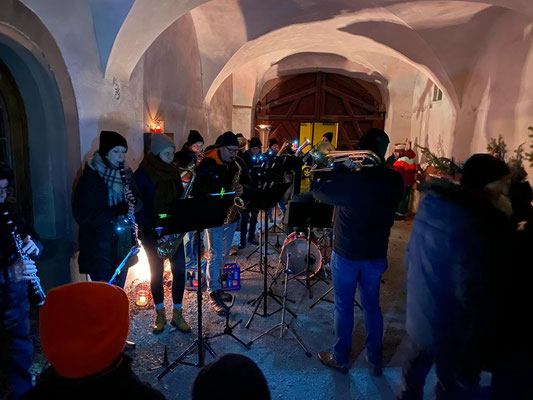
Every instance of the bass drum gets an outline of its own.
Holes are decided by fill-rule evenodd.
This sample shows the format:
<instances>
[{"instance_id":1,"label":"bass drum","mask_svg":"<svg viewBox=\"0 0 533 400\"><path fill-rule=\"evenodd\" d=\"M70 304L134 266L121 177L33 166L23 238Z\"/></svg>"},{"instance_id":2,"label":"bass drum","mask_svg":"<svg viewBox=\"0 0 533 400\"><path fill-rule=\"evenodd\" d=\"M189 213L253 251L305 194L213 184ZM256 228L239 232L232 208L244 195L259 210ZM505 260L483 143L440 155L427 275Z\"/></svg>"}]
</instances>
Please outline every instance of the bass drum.
<instances>
[{"instance_id":1,"label":"bass drum","mask_svg":"<svg viewBox=\"0 0 533 400\"><path fill-rule=\"evenodd\" d=\"M289 267L294 275L296 279L306 279L307 263L307 240L305 234L294 232L289 234L284 242L280 256L280 265L285 265L287 261L287 258L290 254L290 263ZM319 249L316 239L312 237L310 247L310 260L309 264L310 272L310 277L312 277L318 273L322 266L322 255Z\"/></svg>"}]
</instances>

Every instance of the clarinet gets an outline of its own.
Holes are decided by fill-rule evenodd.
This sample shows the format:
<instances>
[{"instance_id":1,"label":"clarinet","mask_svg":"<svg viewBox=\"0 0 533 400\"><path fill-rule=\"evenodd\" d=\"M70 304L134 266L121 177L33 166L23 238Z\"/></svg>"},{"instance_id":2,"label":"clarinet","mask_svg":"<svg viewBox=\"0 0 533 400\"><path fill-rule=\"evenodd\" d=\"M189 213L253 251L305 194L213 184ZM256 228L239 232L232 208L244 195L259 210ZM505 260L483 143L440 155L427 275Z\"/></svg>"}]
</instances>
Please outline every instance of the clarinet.
<instances>
[{"instance_id":1,"label":"clarinet","mask_svg":"<svg viewBox=\"0 0 533 400\"><path fill-rule=\"evenodd\" d=\"M127 220L131 228L132 240L135 248L139 248L140 247L138 239L138 229L135 220L134 212L128 211ZM119 173L122 181L123 187L124 198L126 199L126 195L130 190L130 186L126 174L124 167L124 163L120 163L119 168ZM127 202L130 210L133 204L128 198Z\"/></svg>"},{"instance_id":2,"label":"clarinet","mask_svg":"<svg viewBox=\"0 0 533 400\"><path fill-rule=\"evenodd\" d=\"M10 219L7 223L8 225L12 225L11 235L13 239L14 244L17 250L18 256L21 260L29 260L30 256L23 250L24 243L21 237L17 232L17 228ZM40 283L40 278L35 274L37 273L32 273L31 278L32 290L35 296L36 301L38 306L44 305L45 301L46 295ZM7 217L8 213L6 210L3 214L4 217Z\"/></svg>"}]
</instances>

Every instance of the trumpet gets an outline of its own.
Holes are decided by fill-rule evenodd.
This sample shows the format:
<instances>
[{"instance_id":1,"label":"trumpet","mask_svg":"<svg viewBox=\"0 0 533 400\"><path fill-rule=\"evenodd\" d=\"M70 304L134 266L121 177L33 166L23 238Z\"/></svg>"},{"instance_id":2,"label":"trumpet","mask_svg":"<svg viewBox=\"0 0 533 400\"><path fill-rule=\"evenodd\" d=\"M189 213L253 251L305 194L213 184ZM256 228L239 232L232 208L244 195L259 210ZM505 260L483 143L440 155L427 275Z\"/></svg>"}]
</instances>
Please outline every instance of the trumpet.
<instances>
[{"instance_id":1,"label":"trumpet","mask_svg":"<svg viewBox=\"0 0 533 400\"><path fill-rule=\"evenodd\" d=\"M290 143L291 142L286 139L284 139L284 142L282 146L278 152L277 152L276 156L280 156L285 152L287 148Z\"/></svg>"},{"instance_id":2,"label":"trumpet","mask_svg":"<svg viewBox=\"0 0 533 400\"><path fill-rule=\"evenodd\" d=\"M328 167L322 168L312 169L311 172L329 172L334 170L335 166L341 164L345 166L351 171L360 171L362 168L373 167L381 165L381 159L377 154L369 150L353 150L349 151L332 151L322 156L328 159Z\"/></svg>"},{"instance_id":3,"label":"trumpet","mask_svg":"<svg viewBox=\"0 0 533 400\"><path fill-rule=\"evenodd\" d=\"M311 145L311 141L307 138L306 138L303 144L299 146L295 153L295 156L300 156L304 148L310 145Z\"/></svg>"}]
</instances>

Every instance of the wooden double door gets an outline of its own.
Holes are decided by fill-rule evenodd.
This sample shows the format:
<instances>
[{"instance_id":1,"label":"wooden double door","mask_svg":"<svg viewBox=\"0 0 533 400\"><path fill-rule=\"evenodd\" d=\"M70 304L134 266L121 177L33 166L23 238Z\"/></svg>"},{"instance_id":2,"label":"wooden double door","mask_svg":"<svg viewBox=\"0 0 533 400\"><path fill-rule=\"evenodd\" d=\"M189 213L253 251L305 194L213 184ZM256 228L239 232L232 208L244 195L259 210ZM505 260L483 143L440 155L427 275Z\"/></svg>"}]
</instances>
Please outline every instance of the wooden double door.
<instances>
[{"instance_id":1,"label":"wooden double door","mask_svg":"<svg viewBox=\"0 0 533 400\"><path fill-rule=\"evenodd\" d=\"M291 75L278 78L273 82L266 83L272 88L257 102L255 113L256 125L263 124L273 126L269 137L275 137L282 144L284 139L300 138L300 124L305 123L311 123L338 124L337 150L350 150L355 149L360 137L370 128L384 129L385 110L379 89L375 84L341 75L321 72Z\"/></svg>"}]
</instances>

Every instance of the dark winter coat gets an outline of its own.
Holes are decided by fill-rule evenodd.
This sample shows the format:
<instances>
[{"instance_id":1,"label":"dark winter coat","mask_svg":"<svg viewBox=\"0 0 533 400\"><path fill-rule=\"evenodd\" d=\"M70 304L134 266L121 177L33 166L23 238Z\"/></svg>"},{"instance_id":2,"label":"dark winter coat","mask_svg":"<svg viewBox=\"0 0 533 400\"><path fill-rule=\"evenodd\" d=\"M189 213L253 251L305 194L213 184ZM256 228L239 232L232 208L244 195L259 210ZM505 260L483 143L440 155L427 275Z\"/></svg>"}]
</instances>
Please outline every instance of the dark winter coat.
<instances>
[{"instance_id":1,"label":"dark winter coat","mask_svg":"<svg viewBox=\"0 0 533 400\"><path fill-rule=\"evenodd\" d=\"M421 202L413 226L405 257L407 272L407 286L406 331L421 349L442 351L451 357L460 357L460 362L486 363L483 354L489 355L486 346L491 340L500 305L493 296L499 292L498 281L506 270L505 261L509 254L508 238L512 232L508 219L487 200L469 191L463 187L444 180L432 180L425 186L425 196Z\"/></svg>"},{"instance_id":2,"label":"dark winter coat","mask_svg":"<svg viewBox=\"0 0 533 400\"><path fill-rule=\"evenodd\" d=\"M403 182L400 174L384 166L379 166L365 169L359 172L347 171L323 174L322 178L317 182L313 192L315 198L322 202L336 206L334 226L334 238L333 249L339 255L350 260L373 260L387 258L388 242L391 228L394 222L394 215L403 193Z\"/></svg>"},{"instance_id":3,"label":"dark winter coat","mask_svg":"<svg viewBox=\"0 0 533 400\"><path fill-rule=\"evenodd\" d=\"M104 181L94 169L86 165L75 189L73 205L73 216L79 226L79 254L78 261L80 273L110 273L116 268L129 249L129 246L123 254L118 248L119 234L116 230L116 223L119 216L127 214L128 207L125 202L112 207L108 203L108 188ZM126 175L133 193L137 201L135 209L139 211L142 207L139 192L135 184L131 170L126 170ZM133 257L127 265L131 265L137 261ZM124 235L130 234L126 229Z\"/></svg>"},{"instance_id":4,"label":"dark winter coat","mask_svg":"<svg viewBox=\"0 0 533 400\"><path fill-rule=\"evenodd\" d=\"M241 166L241 172L239 184L243 185L244 191L243 198L246 198L250 190L252 183L248 173L246 164L243 160L237 157L236 162L227 163L222 161L218 154L218 149L213 149L205 154L204 160L200 163L196 169L196 179L192 191L193 197L205 197L212 193L220 193L223 188L225 192L232 191L232 185L234 177L238 170L237 163ZM238 219L238 213L236 219Z\"/></svg>"},{"instance_id":5,"label":"dark winter coat","mask_svg":"<svg viewBox=\"0 0 533 400\"><path fill-rule=\"evenodd\" d=\"M120 399L139 400L160 400L165 398L160 392L153 388L148 384L141 381L133 372L131 366L133 360L128 355L122 355L120 359L111 367L102 373L85 378L75 379L69 379L59 376L52 367L45 369L40 375L36 384L26 395L23 399L32 400L55 399L59 400L64 399L85 399L89 400L102 399L116 400Z\"/></svg>"},{"instance_id":6,"label":"dark winter coat","mask_svg":"<svg viewBox=\"0 0 533 400\"><path fill-rule=\"evenodd\" d=\"M180 151L175 153L175 161L178 165L179 167L184 168L190 166L191 164L195 165L197 160L197 156L192 152L188 149L186 144L185 143Z\"/></svg>"},{"instance_id":7,"label":"dark winter coat","mask_svg":"<svg viewBox=\"0 0 533 400\"><path fill-rule=\"evenodd\" d=\"M145 234L149 234L153 233L154 223L154 202L157 186L151 181L141 165L140 165L134 175L135 181L141 196L143 207L140 211L136 213L136 220L141 231ZM181 197L184 191L182 183L181 180L176 180L177 198Z\"/></svg>"}]
</instances>

